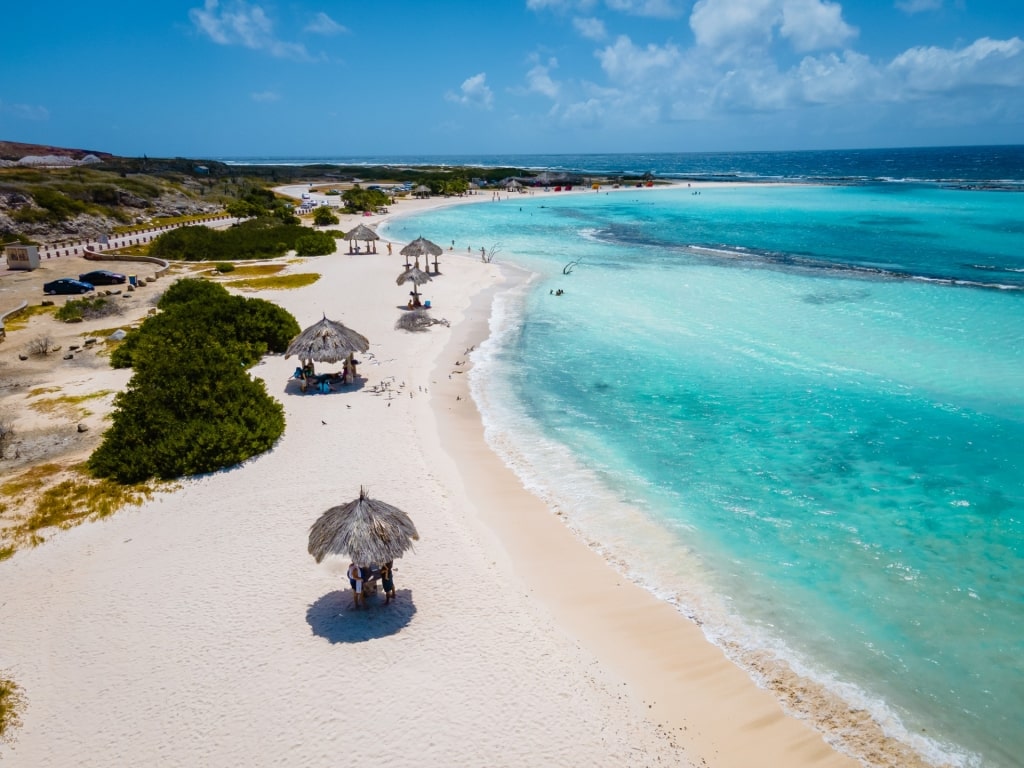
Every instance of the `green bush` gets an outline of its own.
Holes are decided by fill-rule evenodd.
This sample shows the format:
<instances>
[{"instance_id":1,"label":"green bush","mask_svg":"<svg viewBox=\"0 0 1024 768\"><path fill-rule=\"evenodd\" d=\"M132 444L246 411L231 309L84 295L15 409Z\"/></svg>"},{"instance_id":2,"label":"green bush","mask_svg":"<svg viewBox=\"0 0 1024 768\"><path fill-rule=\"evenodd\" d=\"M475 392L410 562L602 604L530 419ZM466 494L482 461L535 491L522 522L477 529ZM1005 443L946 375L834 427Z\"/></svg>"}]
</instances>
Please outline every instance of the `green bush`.
<instances>
[{"instance_id":1,"label":"green bush","mask_svg":"<svg viewBox=\"0 0 1024 768\"><path fill-rule=\"evenodd\" d=\"M333 235L325 232L314 232L297 239L295 246L297 256L316 256L330 254L336 252L336 241Z\"/></svg>"},{"instance_id":2,"label":"green bush","mask_svg":"<svg viewBox=\"0 0 1024 768\"><path fill-rule=\"evenodd\" d=\"M136 351L148 338L173 339L185 329L197 324L207 329L245 365L255 364L266 352L280 353L285 351L291 339L299 333L300 329L294 317L284 309L266 300L231 295L222 285L198 279L182 279L173 283L160 299L158 307L163 311L146 319L139 328L129 332L123 341L111 354L111 365L116 368L136 367Z\"/></svg>"},{"instance_id":3,"label":"green bush","mask_svg":"<svg viewBox=\"0 0 1024 768\"><path fill-rule=\"evenodd\" d=\"M340 221L329 206L322 206L313 211L313 221L315 225L320 227L327 226L337 225Z\"/></svg>"},{"instance_id":4,"label":"green bush","mask_svg":"<svg viewBox=\"0 0 1024 768\"><path fill-rule=\"evenodd\" d=\"M215 269L222 274L233 272L235 270L235 266L233 264L226 262L220 262L215 265Z\"/></svg>"},{"instance_id":5,"label":"green bush","mask_svg":"<svg viewBox=\"0 0 1024 768\"><path fill-rule=\"evenodd\" d=\"M164 233L153 242L150 249L150 255L169 260L201 261L228 261L275 258L295 249L297 240L309 234L311 230L298 224L286 224L276 217L262 217L245 221L223 231L214 230L205 226L195 226L183 227Z\"/></svg>"}]
</instances>

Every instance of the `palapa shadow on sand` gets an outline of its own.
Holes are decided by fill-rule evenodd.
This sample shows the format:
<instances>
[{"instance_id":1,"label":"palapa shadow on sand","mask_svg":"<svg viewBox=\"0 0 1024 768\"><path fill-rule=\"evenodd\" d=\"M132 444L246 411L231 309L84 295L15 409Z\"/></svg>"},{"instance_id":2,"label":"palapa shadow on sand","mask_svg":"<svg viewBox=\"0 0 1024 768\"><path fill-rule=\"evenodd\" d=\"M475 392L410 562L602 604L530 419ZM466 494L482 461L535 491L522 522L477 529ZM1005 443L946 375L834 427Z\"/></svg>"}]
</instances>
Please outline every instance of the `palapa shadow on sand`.
<instances>
[{"instance_id":1,"label":"palapa shadow on sand","mask_svg":"<svg viewBox=\"0 0 1024 768\"><path fill-rule=\"evenodd\" d=\"M292 378L287 381L283 391L287 394L296 395L305 395L340 394L348 392L354 392L363 389L367 381L365 377L359 376L355 382L349 384L333 383L331 388L326 392L321 392L312 384L307 385L307 389L304 393L301 388L301 380Z\"/></svg>"},{"instance_id":2,"label":"palapa shadow on sand","mask_svg":"<svg viewBox=\"0 0 1024 768\"><path fill-rule=\"evenodd\" d=\"M366 608L357 609L353 607L352 595L350 591L337 590L326 594L314 602L307 610L306 619L314 635L323 637L333 644L363 642L395 634L408 625L416 612L410 590L396 590L396 597L386 605L382 594L369 596Z\"/></svg>"}]
</instances>

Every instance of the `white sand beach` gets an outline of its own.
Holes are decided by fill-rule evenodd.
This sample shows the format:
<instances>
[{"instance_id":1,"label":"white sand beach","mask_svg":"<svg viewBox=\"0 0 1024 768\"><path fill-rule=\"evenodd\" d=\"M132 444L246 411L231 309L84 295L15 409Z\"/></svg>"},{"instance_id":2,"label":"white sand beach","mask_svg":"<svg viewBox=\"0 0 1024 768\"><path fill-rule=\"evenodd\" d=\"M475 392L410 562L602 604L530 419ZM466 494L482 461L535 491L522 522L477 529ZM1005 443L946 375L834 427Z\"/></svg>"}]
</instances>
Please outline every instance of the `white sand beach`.
<instances>
[{"instance_id":1,"label":"white sand beach","mask_svg":"<svg viewBox=\"0 0 1024 768\"><path fill-rule=\"evenodd\" d=\"M286 407L287 432L272 450L234 469L187 480L143 505L54 535L0 563L0 669L22 687L27 701L15 742L0 746L0 764L12 766L460 765L473 766L855 766L733 664L672 606L632 583L576 538L489 450L465 379L473 361L467 350L483 341L493 294L523 277L516 269L454 251L441 257L442 275L422 289L436 316L451 322L417 334L393 329L409 290L395 285L404 259L380 242L377 254L339 254L293 263L288 271L318 271L323 278L305 289L258 293L290 310L304 328L326 315L366 335L372 344L360 367L364 386L325 394L301 394L290 379L297 360L269 357L252 371ZM340 557L317 565L306 551L308 528L325 509L358 497L360 488L410 514L421 535L415 550L396 562L397 600L370 597L368 610L355 611ZM440 203L432 200L393 206L397 215ZM343 220L341 228L380 221L376 216Z\"/></svg>"}]
</instances>

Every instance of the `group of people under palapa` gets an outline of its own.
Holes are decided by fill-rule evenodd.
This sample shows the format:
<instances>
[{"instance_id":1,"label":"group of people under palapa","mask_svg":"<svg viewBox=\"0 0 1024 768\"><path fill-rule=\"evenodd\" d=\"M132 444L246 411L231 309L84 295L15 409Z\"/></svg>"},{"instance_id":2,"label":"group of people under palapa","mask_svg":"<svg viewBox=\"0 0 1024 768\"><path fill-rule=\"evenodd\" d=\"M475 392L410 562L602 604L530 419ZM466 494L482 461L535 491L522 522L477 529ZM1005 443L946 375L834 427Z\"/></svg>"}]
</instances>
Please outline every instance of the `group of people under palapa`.
<instances>
[{"instance_id":1,"label":"group of people under palapa","mask_svg":"<svg viewBox=\"0 0 1024 768\"><path fill-rule=\"evenodd\" d=\"M367 606L365 601L367 592L376 592L376 581L379 580L386 598L385 605L395 598L395 592L393 572L393 560L380 566L360 567L353 562L349 565L347 574L353 594L353 606L357 608Z\"/></svg>"},{"instance_id":2,"label":"group of people under palapa","mask_svg":"<svg viewBox=\"0 0 1024 768\"><path fill-rule=\"evenodd\" d=\"M350 354L343 362L343 369L341 373L316 374L312 361L307 361L302 366L296 367L292 378L299 379L301 391L306 392L309 387L314 387L319 393L326 393L334 390L334 384L339 383L343 385L355 383L357 376L357 366L361 363Z\"/></svg>"}]
</instances>

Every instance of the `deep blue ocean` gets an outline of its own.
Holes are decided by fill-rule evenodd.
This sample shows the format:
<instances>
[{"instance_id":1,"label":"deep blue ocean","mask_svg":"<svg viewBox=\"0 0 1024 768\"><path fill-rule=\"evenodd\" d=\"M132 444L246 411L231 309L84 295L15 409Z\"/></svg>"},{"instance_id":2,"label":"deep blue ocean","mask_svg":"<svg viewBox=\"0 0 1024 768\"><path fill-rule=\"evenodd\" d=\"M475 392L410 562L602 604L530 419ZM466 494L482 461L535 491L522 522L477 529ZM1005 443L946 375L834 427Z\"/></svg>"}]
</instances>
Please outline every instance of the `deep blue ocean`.
<instances>
[{"instance_id":1,"label":"deep blue ocean","mask_svg":"<svg viewBox=\"0 0 1024 768\"><path fill-rule=\"evenodd\" d=\"M1024 763L1024 147L843 151L839 152L443 158L446 164L524 166L594 173L645 172L679 181L673 188L611 189L538 197L521 193L393 221L383 231L395 241L425 237L523 268L535 277L497 300L488 341L475 352L471 384L494 448L579 534L639 581L701 623L706 634L761 681L772 680L782 696L798 690L803 714L812 718L838 697L938 764L1006 767ZM841 708L828 724L830 739L855 735L857 716ZM705 180L801 183L705 186Z\"/></svg>"}]
</instances>

